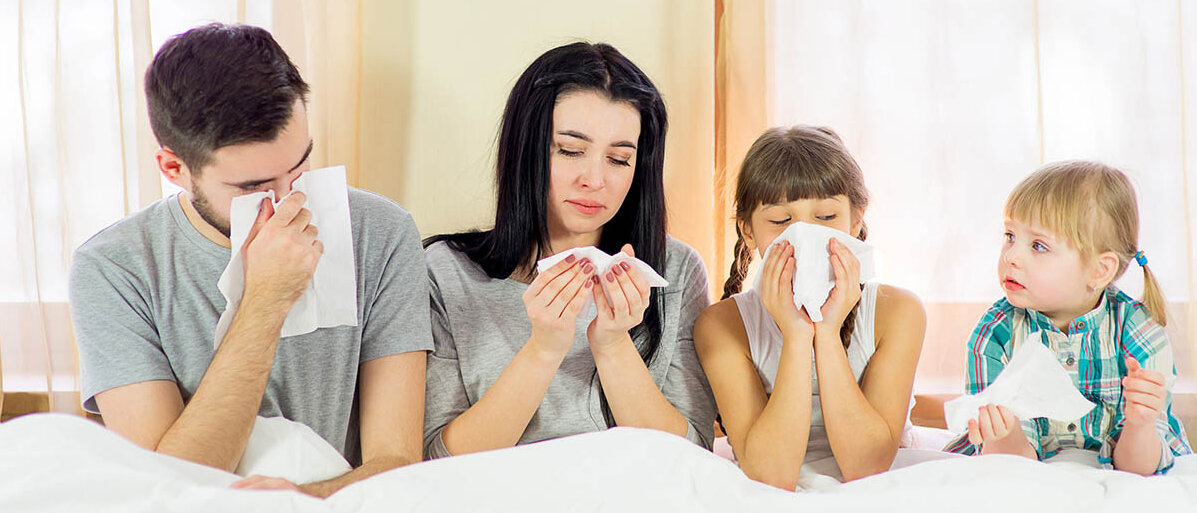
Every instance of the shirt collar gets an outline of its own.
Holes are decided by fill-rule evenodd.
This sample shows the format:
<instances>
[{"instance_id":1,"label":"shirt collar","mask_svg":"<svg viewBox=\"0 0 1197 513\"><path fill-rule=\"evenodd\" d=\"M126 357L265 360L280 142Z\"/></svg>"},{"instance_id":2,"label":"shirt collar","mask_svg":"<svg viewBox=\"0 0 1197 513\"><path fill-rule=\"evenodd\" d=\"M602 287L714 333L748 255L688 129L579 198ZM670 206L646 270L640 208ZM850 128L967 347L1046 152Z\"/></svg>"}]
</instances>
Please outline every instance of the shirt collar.
<instances>
[{"instance_id":1,"label":"shirt collar","mask_svg":"<svg viewBox=\"0 0 1197 513\"><path fill-rule=\"evenodd\" d=\"M1085 314L1074 319L1062 330L1058 329L1047 316L1038 311L1027 309L1028 317L1035 329L1056 332L1061 332L1069 336L1098 330L1101 324L1105 321L1109 314L1109 305L1112 304L1108 297L1110 293L1109 288L1100 295L1099 304L1092 310Z\"/></svg>"}]
</instances>

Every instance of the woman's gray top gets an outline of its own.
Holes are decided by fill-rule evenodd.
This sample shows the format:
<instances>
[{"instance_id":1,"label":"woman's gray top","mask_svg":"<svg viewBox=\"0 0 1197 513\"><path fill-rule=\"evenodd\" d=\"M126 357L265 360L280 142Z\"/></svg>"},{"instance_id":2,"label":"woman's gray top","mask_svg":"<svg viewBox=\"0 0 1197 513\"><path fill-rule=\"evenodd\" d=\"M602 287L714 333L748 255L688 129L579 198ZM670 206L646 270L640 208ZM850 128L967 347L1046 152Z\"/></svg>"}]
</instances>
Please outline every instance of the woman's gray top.
<instances>
[{"instance_id":1,"label":"woman's gray top","mask_svg":"<svg viewBox=\"0 0 1197 513\"><path fill-rule=\"evenodd\" d=\"M441 241L429 247L425 252L430 280L432 329L435 349L428 358L424 439L426 459L450 456L441 438L445 426L480 399L528 340L532 329L522 298L529 285L513 279L491 279L479 265ZM653 380L672 405L688 420L687 439L709 450L713 441L714 399L693 346L692 333L696 318L709 303L708 284L704 266L698 254L684 242L668 237L664 275L669 284L663 292L661 337L657 351L647 367ZM592 301L577 318L574 344L562 362L539 407L524 430L519 445L608 428L601 409L598 372L586 338L586 329L596 315Z\"/></svg>"}]
</instances>

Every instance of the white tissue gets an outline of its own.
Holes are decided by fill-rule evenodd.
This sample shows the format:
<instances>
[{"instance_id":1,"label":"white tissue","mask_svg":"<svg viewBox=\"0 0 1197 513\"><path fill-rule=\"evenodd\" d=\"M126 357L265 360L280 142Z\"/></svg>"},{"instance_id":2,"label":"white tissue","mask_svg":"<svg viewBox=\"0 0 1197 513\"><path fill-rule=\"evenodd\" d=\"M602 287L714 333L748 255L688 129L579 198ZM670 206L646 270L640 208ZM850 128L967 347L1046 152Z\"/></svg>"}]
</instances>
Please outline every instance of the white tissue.
<instances>
[{"instance_id":1,"label":"white tissue","mask_svg":"<svg viewBox=\"0 0 1197 513\"><path fill-rule=\"evenodd\" d=\"M955 433L966 432L968 420L977 418L979 408L989 403L1004 406L1021 420L1043 417L1059 421L1071 421L1085 416L1095 405L1082 396L1054 355L1041 341L1043 332L1037 331L1028 336L1025 342L1018 346L1008 364L991 384L978 394L962 396L944 404L945 419L949 430Z\"/></svg>"},{"instance_id":2,"label":"white tissue","mask_svg":"<svg viewBox=\"0 0 1197 513\"><path fill-rule=\"evenodd\" d=\"M351 470L350 466L337 450L309 427L301 423L291 421L283 417L258 417L256 419L244 453L235 472L244 478L253 475L284 478L296 484L303 484L335 478Z\"/></svg>"},{"instance_id":3,"label":"white tissue","mask_svg":"<svg viewBox=\"0 0 1197 513\"><path fill-rule=\"evenodd\" d=\"M595 268L595 275L603 275L615 264L626 261L639 272L642 278L652 287L667 287L669 282L661 276L648 264L636 258L629 256L622 252L618 252L614 255L609 255L595 246L584 246L561 252L549 257L537 261L537 272L544 272L569 256L574 254L579 261L584 258L589 260Z\"/></svg>"},{"instance_id":4,"label":"white tissue","mask_svg":"<svg viewBox=\"0 0 1197 513\"><path fill-rule=\"evenodd\" d=\"M319 328L344 325L357 326L357 310L356 277L345 170L344 165L305 172L292 185L292 192L301 191L308 197L305 206L312 214L311 224L318 228L317 240L322 242L324 249L313 276L306 289L286 316L279 338L307 334ZM227 332L244 293L244 265L241 248L258 214L262 198L269 198L277 206L283 199L276 200L272 190L240 196L233 199L230 213L231 259L219 280L218 287L226 299L226 308L219 319L214 338L214 347L218 347Z\"/></svg>"},{"instance_id":5,"label":"white tissue","mask_svg":"<svg viewBox=\"0 0 1197 513\"><path fill-rule=\"evenodd\" d=\"M797 307L805 309L812 322L819 322L823 320L821 310L835 284L834 274L830 261L829 240L833 238L845 245L857 259L860 265L859 283L864 283L875 276L874 251L872 247L842 231L823 226L799 222L792 224L771 243L764 256L766 260L779 242L787 241L794 247L795 271L793 280L794 300ZM763 265L757 272L755 282L757 290L760 290L760 283L763 270Z\"/></svg>"}]
</instances>

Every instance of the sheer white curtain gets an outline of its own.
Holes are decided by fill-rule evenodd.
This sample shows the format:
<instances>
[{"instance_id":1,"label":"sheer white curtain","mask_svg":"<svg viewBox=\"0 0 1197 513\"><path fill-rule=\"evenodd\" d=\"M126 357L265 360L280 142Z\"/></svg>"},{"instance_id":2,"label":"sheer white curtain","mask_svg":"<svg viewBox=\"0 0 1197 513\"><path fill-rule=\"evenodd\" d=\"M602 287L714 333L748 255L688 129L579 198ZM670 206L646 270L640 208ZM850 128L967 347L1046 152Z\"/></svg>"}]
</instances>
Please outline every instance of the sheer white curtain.
<instances>
[{"instance_id":1,"label":"sheer white curtain","mask_svg":"<svg viewBox=\"0 0 1197 513\"><path fill-rule=\"evenodd\" d=\"M1101 160L1126 170L1137 187L1141 218L1140 243L1171 304L1170 331L1182 379L1178 390L1191 393L1197 365L1192 322L1195 300L1195 219L1193 160L1197 155L1197 107L1186 100L1197 98L1197 4L1176 0L948 0L900 1L779 0L772 4L772 124L818 124L835 128L859 160L874 199L867 214L871 242L883 250L883 280L916 291L927 304L929 327L916 385L917 393L958 393L963 389L966 340L981 313L1002 294L995 279L1003 206L1007 194L1019 180L1045 162L1076 158ZM1141 290L1142 273L1133 264L1119 284L1137 298Z\"/></svg>"},{"instance_id":2,"label":"sheer white curtain","mask_svg":"<svg viewBox=\"0 0 1197 513\"><path fill-rule=\"evenodd\" d=\"M359 10L356 2L241 0L188 1L184 0L28 0L0 0L0 157L0 377L0 391L48 392L52 410L77 411L78 365L67 302L67 278L72 250L103 227L175 190L162 181L152 158L157 145L149 128L142 86L143 73L155 51L169 36L211 21L247 23L270 28L314 86L311 110L313 137L337 131L314 150L313 160L318 166L330 156L351 165L356 157L358 40L355 35ZM326 42L310 44L317 37Z\"/></svg>"}]
</instances>

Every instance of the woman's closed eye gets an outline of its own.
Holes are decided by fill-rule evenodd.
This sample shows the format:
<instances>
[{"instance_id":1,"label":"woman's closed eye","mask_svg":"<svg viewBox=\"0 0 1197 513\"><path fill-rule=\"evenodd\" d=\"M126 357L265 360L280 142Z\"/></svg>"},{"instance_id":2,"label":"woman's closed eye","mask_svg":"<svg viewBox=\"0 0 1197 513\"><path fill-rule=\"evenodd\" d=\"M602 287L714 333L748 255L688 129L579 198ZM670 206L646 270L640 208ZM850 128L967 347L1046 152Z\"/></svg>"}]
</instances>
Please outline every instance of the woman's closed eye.
<instances>
[{"instance_id":1,"label":"woman's closed eye","mask_svg":"<svg viewBox=\"0 0 1197 513\"><path fill-rule=\"evenodd\" d=\"M617 157L608 157L609 162L615 165L625 167L630 167L630 159L621 159Z\"/></svg>"},{"instance_id":2,"label":"woman's closed eye","mask_svg":"<svg viewBox=\"0 0 1197 513\"><path fill-rule=\"evenodd\" d=\"M581 157L584 153L583 151L579 150L576 151L567 149L563 147L559 147L557 152L561 155L568 157Z\"/></svg>"}]
</instances>

